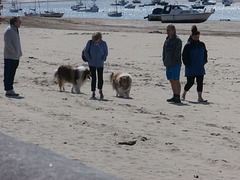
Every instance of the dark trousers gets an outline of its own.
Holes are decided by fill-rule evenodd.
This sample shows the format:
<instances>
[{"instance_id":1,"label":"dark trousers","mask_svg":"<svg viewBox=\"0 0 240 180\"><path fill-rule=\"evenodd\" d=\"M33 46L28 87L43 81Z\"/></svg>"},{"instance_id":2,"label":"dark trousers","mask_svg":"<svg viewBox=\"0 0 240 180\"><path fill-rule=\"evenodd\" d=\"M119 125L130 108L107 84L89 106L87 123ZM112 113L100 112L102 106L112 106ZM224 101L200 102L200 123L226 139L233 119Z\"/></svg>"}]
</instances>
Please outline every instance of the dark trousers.
<instances>
[{"instance_id":1,"label":"dark trousers","mask_svg":"<svg viewBox=\"0 0 240 180\"><path fill-rule=\"evenodd\" d=\"M194 84L195 79L196 77L197 85L197 90L198 92L202 92L203 90L203 84L204 76L202 75L198 75L200 76L191 76L187 77L187 83L184 88L185 91L189 91L190 89Z\"/></svg>"},{"instance_id":2,"label":"dark trousers","mask_svg":"<svg viewBox=\"0 0 240 180\"><path fill-rule=\"evenodd\" d=\"M16 70L19 64L19 60L5 59L4 60L4 87L5 91L8 91L13 89L14 78L15 76Z\"/></svg>"},{"instance_id":3,"label":"dark trousers","mask_svg":"<svg viewBox=\"0 0 240 180\"><path fill-rule=\"evenodd\" d=\"M96 77L96 73L97 71L98 81L98 89L101 90L103 86L103 67L99 68L93 67L90 66L91 75L92 79L91 86L91 91L95 91L96 89L96 79L97 81Z\"/></svg>"}]
</instances>

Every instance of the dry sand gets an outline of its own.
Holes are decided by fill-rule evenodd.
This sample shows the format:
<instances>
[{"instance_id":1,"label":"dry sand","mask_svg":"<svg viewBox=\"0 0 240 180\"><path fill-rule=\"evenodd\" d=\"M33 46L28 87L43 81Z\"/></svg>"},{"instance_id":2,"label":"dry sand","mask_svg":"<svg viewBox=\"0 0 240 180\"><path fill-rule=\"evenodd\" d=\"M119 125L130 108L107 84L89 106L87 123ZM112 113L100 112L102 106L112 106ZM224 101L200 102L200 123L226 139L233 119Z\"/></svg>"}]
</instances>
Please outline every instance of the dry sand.
<instances>
[{"instance_id":1,"label":"dry sand","mask_svg":"<svg viewBox=\"0 0 240 180\"><path fill-rule=\"evenodd\" d=\"M167 104L166 99L172 96L170 85L165 76L165 70L161 58L163 43L166 37L164 30L166 24L135 20L66 19L55 20L24 18L22 27L20 31L23 53L19 67L16 75L15 90L21 94L22 99L8 98L4 96L3 85L3 33L8 24L0 24L0 88L0 131L6 134L51 150L95 168L99 169L127 180L173 180L177 179L190 180L197 176L202 180L239 180L240 174L240 111L240 79L239 22L208 22L199 24L199 28L202 33L201 40L205 42L209 53L209 62L206 66L206 73L203 98L208 99L209 103L203 104L197 103L196 85L193 87L187 96L187 100L181 105ZM70 86L66 86L66 92L60 93L57 85L53 82L52 71L63 64L69 64L74 66L87 65L80 59L81 51L94 30L100 30L104 33L103 38L107 41L109 48L109 56L105 65L104 76L105 81L104 90L106 101L97 101L89 100L91 94L89 81L82 89L83 94L70 94ZM133 78L133 85L131 93L132 99L122 99L114 97L115 93L112 89L109 82L109 76L112 71L120 71L129 72ZM178 34L185 45L191 24L176 24ZM117 145L119 141L137 140L136 144L132 146ZM181 77L182 86L186 83L183 67Z\"/></svg>"}]
</instances>

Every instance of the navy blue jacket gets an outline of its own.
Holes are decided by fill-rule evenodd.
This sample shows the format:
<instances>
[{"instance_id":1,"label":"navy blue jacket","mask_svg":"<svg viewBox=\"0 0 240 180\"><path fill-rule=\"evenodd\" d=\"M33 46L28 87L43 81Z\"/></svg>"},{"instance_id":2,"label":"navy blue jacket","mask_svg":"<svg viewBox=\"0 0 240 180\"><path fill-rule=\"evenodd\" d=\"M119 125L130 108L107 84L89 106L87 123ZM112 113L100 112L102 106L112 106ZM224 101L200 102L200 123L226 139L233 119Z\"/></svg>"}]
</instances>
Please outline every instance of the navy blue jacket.
<instances>
[{"instance_id":1,"label":"navy blue jacket","mask_svg":"<svg viewBox=\"0 0 240 180\"><path fill-rule=\"evenodd\" d=\"M90 40L89 40L84 50L84 54L86 58L88 61L89 66L96 67L103 67L104 65L104 61L106 61L108 54L108 50L107 43L105 41L101 40L99 44L94 43L94 41ZM90 52L89 50L90 47ZM91 48L90 46L91 44Z\"/></svg>"},{"instance_id":2,"label":"navy blue jacket","mask_svg":"<svg viewBox=\"0 0 240 180\"><path fill-rule=\"evenodd\" d=\"M205 75L205 70L204 66L207 62L207 52L206 47L204 43L200 41L195 41L191 39L191 36L188 41L183 50L182 59L185 66L185 76L187 77L192 76Z\"/></svg>"}]
</instances>

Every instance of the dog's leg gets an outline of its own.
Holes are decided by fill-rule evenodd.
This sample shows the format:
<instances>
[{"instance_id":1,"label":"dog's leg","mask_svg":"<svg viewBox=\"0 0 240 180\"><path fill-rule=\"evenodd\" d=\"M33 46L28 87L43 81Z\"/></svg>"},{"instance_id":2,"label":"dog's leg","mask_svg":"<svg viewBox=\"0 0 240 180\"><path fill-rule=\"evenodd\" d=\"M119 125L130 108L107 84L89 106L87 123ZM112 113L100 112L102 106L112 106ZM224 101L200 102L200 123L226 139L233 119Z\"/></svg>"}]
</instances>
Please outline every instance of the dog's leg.
<instances>
[{"instance_id":1,"label":"dog's leg","mask_svg":"<svg viewBox=\"0 0 240 180\"><path fill-rule=\"evenodd\" d=\"M74 93L74 90L75 86L73 85L72 84L71 93Z\"/></svg>"},{"instance_id":2,"label":"dog's leg","mask_svg":"<svg viewBox=\"0 0 240 180\"><path fill-rule=\"evenodd\" d=\"M130 90L128 90L125 94L126 98L130 98Z\"/></svg>"},{"instance_id":3,"label":"dog's leg","mask_svg":"<svg viewBox=\"0 0 240 180\"><path fill-rule=\"evenodd\" d=\"M58 83L59 84L60 92L63 92L64 90L63 83L60 79Z\"/></svg>"}]
</instances>

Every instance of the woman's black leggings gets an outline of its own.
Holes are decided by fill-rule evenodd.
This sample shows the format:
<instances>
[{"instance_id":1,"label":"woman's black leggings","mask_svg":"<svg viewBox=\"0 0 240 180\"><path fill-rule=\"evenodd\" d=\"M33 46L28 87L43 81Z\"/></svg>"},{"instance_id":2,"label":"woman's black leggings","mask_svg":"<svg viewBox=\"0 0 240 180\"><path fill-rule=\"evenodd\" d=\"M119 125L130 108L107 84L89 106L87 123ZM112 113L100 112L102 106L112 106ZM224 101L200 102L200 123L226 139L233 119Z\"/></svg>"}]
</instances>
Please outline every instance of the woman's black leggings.
<instances>
[{"instance_id":1,"label":"woman's black leggings","mask_svg":"<svg viewBox=\"0 0 240 180\"><path fill-rule=\"evenodd\" d=\"M195 79L196 77L197 85L197 90L198 92L202 92L203 90L203 85L204 75L201 75L197 76L191 76L187 77L187 83L184 88L185 91L189 91L190 89L194 84Z\"/></svg>"},{"instance_id":2,"label":"woman's black leggings","mask_svg":"<svg viewBox=\"0 0 240 180\"><path fill-rule=\"evenodd\" d=\"M96 89L96 72L97 70L98 80L98 89L101 90L103 86L103 67L99 68L94 67L90 66L89 68L90 68L92 80L91 85L91 91L95 91Z\"/></svg>"}]
</instances>

